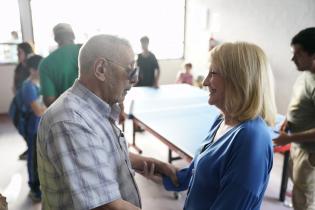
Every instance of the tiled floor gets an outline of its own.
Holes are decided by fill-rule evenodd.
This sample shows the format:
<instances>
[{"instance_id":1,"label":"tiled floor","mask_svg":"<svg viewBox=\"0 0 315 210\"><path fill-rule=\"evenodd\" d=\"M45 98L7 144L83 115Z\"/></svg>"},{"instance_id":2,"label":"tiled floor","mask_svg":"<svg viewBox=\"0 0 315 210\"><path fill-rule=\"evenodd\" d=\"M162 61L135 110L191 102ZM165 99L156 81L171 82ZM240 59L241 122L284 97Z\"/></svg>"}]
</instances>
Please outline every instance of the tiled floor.
<instances>
[{"instance_id":1,"label":"tiled floor","mask_svg":"<svg viewBox=\"0 0 315 210\"><path fill-rule=\"evenodd\" d=\"M6 196L9 203L9 210L39 210L42 206L38 203L36 204L31 201L27 195L28 193L27 179L26 162L18 160L18 155L22 153L26 148L26 144L16 131L8 119L2 116L0 119L0 192ZM139 175L135 176L141 192L142 201L144 210L178 210L182 208L185 198L185 192L180 193L179 199L175 200L172 192L168 192L163 189L163 187L148 180ZM290 210L285 206L277 200L280 186L282 162L282 156L278 154L275 155L274 165L265 197L262 206L261 210ZM143 155L152 156L164 161L167 161L167 147L154 137L145 131L144 133L137 134L137 143L144 151ZM131 130L131 124L130 122L126 124L126 134L127 138L131 139L131 135L129 131ZM180 160L173 163L179 167L183 167L188 164L184 161Z\"/></svg>"}]
</instances>

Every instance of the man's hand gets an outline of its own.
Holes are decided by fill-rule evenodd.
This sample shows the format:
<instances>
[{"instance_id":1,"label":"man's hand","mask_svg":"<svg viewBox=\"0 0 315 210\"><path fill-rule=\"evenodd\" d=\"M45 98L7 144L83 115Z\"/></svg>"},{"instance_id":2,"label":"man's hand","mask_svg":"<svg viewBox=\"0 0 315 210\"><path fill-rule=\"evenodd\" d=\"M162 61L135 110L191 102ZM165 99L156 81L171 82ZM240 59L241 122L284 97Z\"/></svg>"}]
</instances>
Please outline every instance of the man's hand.
<instances>
[{"instance_id":1,"label":"man's hand","mask_svg":"<svg viewBox=\"0 0 315 210\"><path fill-rule=\"evenodd\" d=\"M291 136L284 132L281 132L279 136L277 138L273 139L274 144L277 146L281 146L291 143L292 141L290 137Z\"/></svg>"},{"instance_id":2,"label":"man's hand","mask_svg":"<svg viewBox=\"0 0 315 210\"><path fill-rule=\"evenodd\" d=\"M161 184L162 183L162 179L161 174L159 174L155 173L155 165L153 162L149 167L147 162L144 162L144 167L143 171L139 171L139 173L148 179L152 180L153 181L158 184Z\"/></svg>"},{"instance_id":3,"label":"man's hand","mask_svg":"<svg viewBox=\"0 0 315 210\"><path fill-rule=\"evenodd\" d=\"M158 81L154 81L153 86L155 88L159 88L159 86Z\"/></svg>"},{"instance_id":4,"label":"man's hand","mask_svg":"<svg viewBox=\"0 0 315 210\"><path fill-rule=\"evenodd\" d=\"M163 175L170 177L170 178L175 186L179 186L179 183L176 174L177 170L176 167L170 164L166 163L163 162L153 158L144 157L134 153L130 152L129 156L133 169L137 172L146 176L150 176L154 175L154 176L158 174Z\"/></svg>"},{"instance_id":5,"label":"man's hand","mask_svg":"<svg viewBox=\"0 0 315 210\"><path fill-rule=\"evenodd\" d=\"M119 115L119 124L123 124L125 121L125 115L121 112Z\"/></svg>"},{"instance_id":6,"label":"man's hand","mask_svg":"<svg viewBox=\"0 0 315 210\"><path fill-rule=\"evenodd\" d=\"M144 167L143 171L139 172L141 174L147 178L155 182L160 184L162 183L162 179L161 175L169 176L175 186L177 186L179 185L178 180L176 174L177 170L176 167L170 164L158 161L157 164L157 168L156 166L154 162L153 162L150 164L145 161L144 163Z\"/></svg>"},{"instance_id":7,"label":"man's hand","mask_svg":"<svg viewBox=\"0 0 315 210\"><path fill-rule=\"evenodd\" d=\"M286 132L286 131L288 127L288 122L286 117L280 128L280 132Z\"/></svg>"},{"instance_id":8,"label":"man's hand","mask_svg":"<svg viewBox=\"0 0 315 210\"><path fill-rule=\"evenodd\" d=\"M124 109L124 104L123 103L119 103L120 111L121 109L119 116L119 124L123 124L125 120Z\"/></svg>"},{"instance_id":9,"label":"man's hand","mask_svg":"<svg viewBox=\"0 0 315 210\"><path fill-rule=\"evenodd\" d=\"M166 176L170 177L170 178L175 186L179 186L179 182L176 174L177 170L178 169L174 166L168 163L162 162L160 160L157 164L156 169L157 172Z\"/></svg>"}]
</instances>

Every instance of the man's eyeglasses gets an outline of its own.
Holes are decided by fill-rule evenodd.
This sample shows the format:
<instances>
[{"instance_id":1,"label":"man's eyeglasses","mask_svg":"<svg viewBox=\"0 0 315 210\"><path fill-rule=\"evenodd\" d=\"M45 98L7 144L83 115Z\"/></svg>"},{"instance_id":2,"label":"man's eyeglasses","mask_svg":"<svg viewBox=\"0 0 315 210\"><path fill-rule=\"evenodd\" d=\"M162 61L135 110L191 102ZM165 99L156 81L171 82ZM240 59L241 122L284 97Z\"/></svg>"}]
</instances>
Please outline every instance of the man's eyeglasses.
<instances>
[{"instance_id":1,"label":"man's eyeglasses","mask_svg":"<svg viewBox=\"0 0 315 210\"><path fill-rule=\"evenodd\" d=\"M128 79L128 80L133 81L138 80L138 78L139 68L134 66L133 67L127 66L126 68L126 66L119 63L113 61L107 58L104 58L104 59L113 64L121 67L127 72L128 76L127 75Z\"/></svg>"}]
</instances>

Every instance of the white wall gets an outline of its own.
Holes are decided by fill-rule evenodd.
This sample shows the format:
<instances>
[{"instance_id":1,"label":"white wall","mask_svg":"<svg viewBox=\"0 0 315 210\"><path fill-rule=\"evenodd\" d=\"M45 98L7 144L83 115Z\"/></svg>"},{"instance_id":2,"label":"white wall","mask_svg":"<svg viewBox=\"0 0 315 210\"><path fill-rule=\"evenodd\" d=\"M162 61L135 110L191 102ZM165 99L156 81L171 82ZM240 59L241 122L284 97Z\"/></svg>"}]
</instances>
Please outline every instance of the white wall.
<instances>
[{"instance_id":1,"label":"white wall","mask_svg":"<svg viewBox=\"0 0 315 210\"><path fill-rule=\"evenodd\" d=\"M15 65L1 65L0 68L1 77L0 78L0 114L3 113L7 113L9 106L10 103L13 97L13 93L12 89L13 85L13 78Z\"/></svg>"},{"instance_id":2,"label":"white wall","mask_svg":"<svg viewBox=\"0 0 315 210\"><path fill-rule=\"evenodd\" d=\"M184 61L181 59L177 59L179 60L158 60L161 71L160 80L160 84L170 84L175 82L178 71L182 70Z\"/></svg>"},{"instance_id":3,"label":"white wall","mask_svg":"<svg viewBox=\"0 0 315 210\"><path fill-rule=\"evenodd\" d=\"M187 0L187 8L186 49L186 55L188 60L192 60L195 65L195 71L205 75L207 71L207 58L208 42L211 32L220 42L233 41L247 41L255 43L262 47L265 51L270 60L274 73L277 87L276 89L277 105L280 113L285 113L288 105L291 94L292 86L298 73L294 65L290 60L291 59L290 42L292 37L301 30L307 27L315 26L315 0L309 0L244 0Z\"/></svg>"}]
</instances>

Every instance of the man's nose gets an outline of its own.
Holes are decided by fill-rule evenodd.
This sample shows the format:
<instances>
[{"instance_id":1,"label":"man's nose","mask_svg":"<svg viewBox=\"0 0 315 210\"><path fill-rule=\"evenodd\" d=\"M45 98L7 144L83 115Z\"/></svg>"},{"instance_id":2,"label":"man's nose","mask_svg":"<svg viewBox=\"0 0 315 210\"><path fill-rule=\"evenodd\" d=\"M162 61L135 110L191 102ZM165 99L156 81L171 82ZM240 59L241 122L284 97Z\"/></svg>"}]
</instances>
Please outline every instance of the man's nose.
<instances>
[{"instance_id":1,"label":"man's nose","mask_svg":"<svg viewBox=\"0 0 315 210\"><path fill-rule=\"evenodd\" d=\"M130 79L130 84L135 85L138 81L138 77L134 77Z\"/></svg>"}]
</instances>

